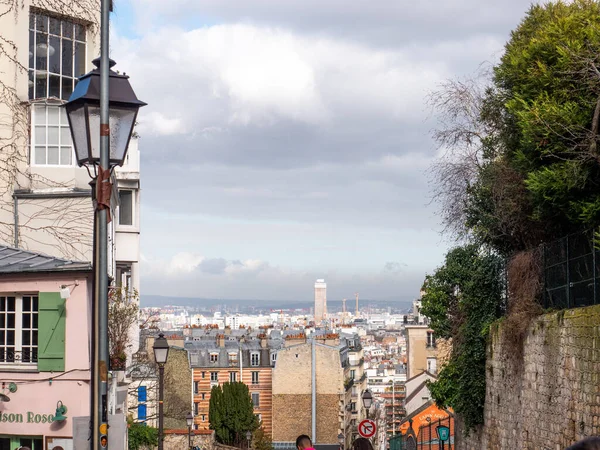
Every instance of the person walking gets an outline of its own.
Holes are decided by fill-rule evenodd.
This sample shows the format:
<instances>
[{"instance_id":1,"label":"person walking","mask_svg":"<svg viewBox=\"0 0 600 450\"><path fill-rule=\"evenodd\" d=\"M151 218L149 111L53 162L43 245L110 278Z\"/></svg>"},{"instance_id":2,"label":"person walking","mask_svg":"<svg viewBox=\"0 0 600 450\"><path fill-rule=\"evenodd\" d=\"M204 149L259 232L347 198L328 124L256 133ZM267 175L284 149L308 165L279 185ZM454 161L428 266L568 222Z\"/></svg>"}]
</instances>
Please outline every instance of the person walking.
<instances>
[{"instance_id":1,"label":"person walking","mask_svg":"<svg viewBox=\"0 0 600 450\"><path fill-rule=\"evenodd\" d=\"M371 443L368 439L361 437L355 440L352 445L352 449L355 450L373 450L373 447Z\"/></svg>"},{"instance_id":2,"label":"person walking","mask_svg":"<svg viewBox=\"0 0 600 450\"><path fill-rule=\"evenodd\" d=\"M297 450L314 450L312 442L309 436L303 434L303 435L298 436L296 440L296 444Z\"/></svg>"},{"instance_id":3,"label":"person walking","mask_svg":"<svg viewBox=\"0 0 600 450\"><path fill-rule=\"evenodd\" d=\"M566 450L600 450L600 437L591 437L582 440L567 448Z\"/></svg>"}]
</instances>

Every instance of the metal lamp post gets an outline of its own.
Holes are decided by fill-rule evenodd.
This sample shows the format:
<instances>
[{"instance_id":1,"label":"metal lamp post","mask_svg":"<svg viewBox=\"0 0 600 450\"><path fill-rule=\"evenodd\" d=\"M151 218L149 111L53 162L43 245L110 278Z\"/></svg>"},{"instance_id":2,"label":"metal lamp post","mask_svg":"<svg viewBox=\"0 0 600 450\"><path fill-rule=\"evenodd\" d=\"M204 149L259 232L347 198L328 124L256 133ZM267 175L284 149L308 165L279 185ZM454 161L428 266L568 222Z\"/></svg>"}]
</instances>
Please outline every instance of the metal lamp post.
<instances>
[{"instance_id":1,"label":"metal lamp post","mask_svg":"<svg viewBox=\"0 0 600 450\"><path fill-rule=\"evenodd\" d=\"M186 415L186 420L188 428L188 442L189 450L192 450L192 442L191 438L192 434L192 428L194 417L192 413L193 412L191 412Z\"/></svg>"},{"instance_id":2,"label":"metal lamp post","mask_svg":"<svg viewBox=\"0 0 600 450\"><path fill-rule=\"evenodd\" d=\"M159 367L159 414L159 431L158 450L163 450L164 440L163 408L164 390L164 366L167 360L169 350L169 346L166 338L165 338L163 333L160 333L158 338L154 342L153 348L155 359Z\"/></svg>"},{"instance_id":3,"label":"metal lamp post","mask_svg":"<svg viewBox=\"0 0 600 450\"><path fill-rule=\"evenodd\" d=\"M115 63L109 59L109 24L110 0L101 0L101 57L93 61L97 68L82 76L65 106L78 165L95 168L91 186L95 212L94 223L93 263L94 267L94 293L92 311L92 379L90 408L91 450L107 449L108 437L107 387L109 366L108 319L108 249L107 224L109 220L111 186L110 181L111 168L123 164L139 108L146 104L138 100L129 83L127 76L117 74L109 69Z\"/></svg>"},{"instance_id":4,"label":"metal lamp post","mask_svg":"<svg viewBox=\"0 0 600 450\"><path fill-rule=\"evenodd\" d=\"M340 446L340 450L344 450L344 440L345 442L344 436L341 432L339 435L338 433L338 439Z\"/></svg>"},{"instance_id":5,"label":"metal lamp post","mask_svg":"<svg viewBox=\"0 0 600 450\"><path fill-rule=\"evenodd\" d=\"M252 437L252 432L250 431L248 431L246 432L247 448L250 449L250 445Z\"/></svg>"},{"instance_id":6,"label":"metal lamp post","mask_svg":"<svg viewBox=\"0 0 600 450\"><path fill-rule=\"evenodd\" d=\"M367 419L369 419L369 410L372 404L373 398L372 394L371 394L370 390L366 389L362 395L362 397L363 405L366 410Z\"/></svg>"}]
</instances>

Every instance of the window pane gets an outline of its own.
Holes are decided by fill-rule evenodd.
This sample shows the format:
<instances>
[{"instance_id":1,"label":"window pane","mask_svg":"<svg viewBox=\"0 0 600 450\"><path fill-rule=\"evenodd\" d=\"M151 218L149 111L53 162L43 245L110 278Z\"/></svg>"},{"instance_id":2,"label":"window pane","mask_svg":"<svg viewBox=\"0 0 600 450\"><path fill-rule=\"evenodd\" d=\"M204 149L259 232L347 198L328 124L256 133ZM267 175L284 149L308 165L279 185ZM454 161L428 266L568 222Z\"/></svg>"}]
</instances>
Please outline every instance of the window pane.
<instances>
[{"instance_id":1,"label":"window pane","mask_svg":"<svg viewBox=\"0 0 600 450\"><path fill-rule=\"evenodd\" d=\"M37 31L47 31L48 27L48 17L41 15L38 14L36 17L36 27Z\"/></svg>"},{"instance_id":2,"label":"window pane","mask_svg":"<svg viewBox=\"0 0 600 450\"><path fill-rule=\"evenodd\" d=\"M22 328L27 328L27 329L31 328L31 315L27 313L22 315Z\"/></svg>"},{"instance_id":3,"label":"window pane","mask_svg":"<svg viewBox=\"0 0 600 450\"><path fill-rule=\"evenodd\" d=\"M79 24L75 24L75 39L85 42L86 40L85 32L85 28L84 26Z\"/></svg>"},{"instance_id":4,"label":"window pane","mask_svg":"<svg viewBox=\"0 0 600 450\"><path fill-rule=\"evenodd\" d=\"M61 99L65 100L69 100L73 90L73 79L64 77L62 79L62 90Z\"/></svg>"},{"instance_id":5,"label":"window pane","mask_svg":"<svg viewBox=\"0 0 600 450\"><path fill-rule=\"evenodd\" d=\"M59 145L59 127L57 126L49 126L48 129L48 144L51 145L55 145L55 146Z\"/></svg>"},{"instance_id":6,"label":"window pane","mask_svg":"<svg viewBox=\"0 0 600 450\"><path fill-rule=\"evenodd\" d=\"M35 16L34 14L30 14L29 17L29 27L30 29L34 29L35 27Z\"/></svg>"},{"instance_id":7,"label":"window pane","mask_svg":"<svg viewBox=\"0 0 600 450\"><path fill-rule=\"evenodd\" d=\"M16 306L15 297L7 297L7 311L13 311L13 313L16 309Z\"/></svg>"},{"instance_id":8,"label":"window pane","mask_svg":"<svg viewBox=\"0 0 600 450\"><path fill-rule=\"evenodd\" d=\"M73 76L73 42L66 40L62 40L62 74L68 76Z\"/></svg>"},{"instance_id":9,"label":"window pane","mask_svg":"<svg viewBox=\"0 0 600 450\"><path fill-rule=\"evenodd\" d=\"M61 59L60 46L60 38L54 36L50 36L49 41L48 53L49 57L49 71L53 73L59 74L61 73L60 68Z\"/></svg>"},{"instance_id":10,"label":"window pane","mask_svg":"<svg viewBox=\"0 0 600 450\"><path fill-rule=\"evenodd\" d=\"M30 31L29 36L29 67L31 70L34 66L34 52L35 40L35 36L33 31Z\"/></svg>"},{"instance_id":11,"label":"window pane","mask_svg":"<svg viewBox=\"0 0 600 450\"><path fill-rule=\"evenodd\" d=\"M60 152L60 164L63 165L71 165L72 163L72 152L71 147L61 147Z\"/></svg>"},{"instance_id":12,"label":"window pane","mask_svg":"<svg viewBox=\"0 0 600 450\"><path fill-rule=\"evenodd\" d=\"M35 98L45 98L47 93L47 72L41 71L36 71L35 78Z\"/></svg>"},{"instance_id":13,"label":"window pane","mask_svg":"<svg viewBox=\"0 0 600 450\"><path fill-rule=\"evenodd\" d=\"M122 225L133 225L132 218L133 210L132 212L133 204L133 192L131 191L124 190L119 192L119 198L120 202L119 209L119 223ZM213 356L211 355L211 361Z\"/></svg>"},{"instance_id":14,"label":"window pane","mask_svg":"<svg viewBox=\"0 0 600 450\"><path fill-rule=\"evenodd\" d=\"M48 162L46 163L53 165L58 165L59 163L59 148L57 147L48 147Z\"/></svg>"},{"instance_id":15,"label":"window pane","mask_svg":"<svg viewBox=\"0 0 600 450\"><path fill-rule=\"evenodd\" d=\"M22 332L22 344L25 345L30 345L30 334L29 330L25 330L23 331Z\"/></svg>"},{"instance_id":16,"label":"window pane","mask_svg":"<svg viewBox=\"0 0 600 450\"><path fill-rule=\"evenodd\" d=\"M85 74L85 44L81 43L75 43L75 54L74 65L75 70L74 74L76 78L84 74Z\"/></svg>"},{"instance_id":17,"label":"window pane","mask_svg":"<svg viewBox=\"0 0 600 450\"><path fill-rule=\"evenodd\" d=\"M34 123L37 124L41 124L45 125L46 123L46 107L43 105L35 105L34 108L34 114L35 118Z\"/></svg>"},{"instance_id":18,"label":"window pane","mask_svg":"<svg viewBox=\"0 0 600 450\"><path fill-rule=\"evenodd\" d=\"M34 325L34 329L32 332L32 345L38 345L38 340L37 321L37 315L34 315L34 322L33 320Z\"/></svg>"},{"instance_id":19,"label":"window pane","mask_svg":"<svg viewBox=\"0 0 600 450\"><path fill-rule=\"evenodd\" d=\"M38 316L39 315L35 314L33 316L33 328L36 329L38 328ZM34 343L37 344L37 336L35 336L36 340Z\"/></svg>"},{"instance_id":20,"label":"window pane","mask_svg":"<svg viewBox=\"0 0 600 450\"><path fill-rule=\"evenodd\" d=\"M60 20L55 18L50 17L49 20L49 32L52 34L56 35L60 35Z\"/></svg>"},{"instance_id":21,"label":"window pane","mask_svg":"<svg viewBox=\"0 0 600 450\"><path fill-rule=\"evenodd\" d=\"M8 330L6 333L6 337L7 345L14 345L15 339L14 340L15 334L14 330ZM10 317L9 318L10 320Z\"/></svg>"},{"instance_id":22,"label":"window pane","mask_svg":"<svg viewBox=\"0 0 600 450\"><path fill-rule=\"evenodd\" d=\"M63 37L70 38L74 37L73 36L73 24L70 22L62 20L62 29Z\"/></svg>"},{"instance_id":23,"label":"window pane","mask_svg":"<svg viewBox=\"0 0 600 450\"><path fill-rule=\"evenodd\" d=\"M51 125L58 125L59 123L59 108L57 107L47 107L48 111L48 124Z\"/></svg>"},{"instance_id":24,"label":"window pane","mask_svg":"<svg viewBox=\"0 0 600 450\"><path fill-rule=\"evenodd\" d=\"M28 98L31 99L35 98L34 95L34 85L35 87L34 78L34 71L30 70L28 74Z\"/></svg>"},{"instance_id":25,"label":"window pane","mask_svg":"<svg viewBox=\"0 0 600 450\"><path fill-rule=\"evenodd\" d=\"M46 143L46 127L39 126L35 126L35 144L38 145L45 145Z\"/></svg>"},{"instance_id":26,"label":"window pane","mask_svg":"<svg viewBox=\"0 0 600 450\"><path fill-rule=\"evenodd\" d=\"M35 164L39 165L46 164L46 151L45 147L35 147L35 160L34 158Z\"/></svg>"},{"instance_id":27,"label":"window pane","mask_svg":"<svg viewBox=\"0 0 600 450\"><path fill-rule=\"evenodd\" d=\"M49 90L48 97L53 97L60 98L60 76L56 75L50 75L49 78Z\"/></svg>"},{"instance_id":28,"label":"window pane","mask_svg":"<svg viewBox=\"0 0 600 450\"><path fill-rule=\"evenodd\" d=\"M38 298L39 297L35 296L33 298L33 311L38 311ZM37 324L35 326L37 329Z\"/></svg>"},{"instance_id":29,"label":"window pane","mask_svg":"<svg viewBox=\"0 0 600 450\"><path fill-rule=\"evenodd\" d=\"M48 48L47 42L48 36L44 33L37 33L36 38L36 46L35 50L36 56L36 70L47 70L47 66Z\"/></svg>"},{"instance_id":30,"label":"window pane","mask_svg":"<svg viewBox=\"0 0 600 450\"><path fill-rule=\"evenodd\" d=\"M61 127L60 130L60 144L64 146L67 145L69 146L72 145L72 140L71 135L70 128L66 127Z\"/></svg>"}]
</instances>

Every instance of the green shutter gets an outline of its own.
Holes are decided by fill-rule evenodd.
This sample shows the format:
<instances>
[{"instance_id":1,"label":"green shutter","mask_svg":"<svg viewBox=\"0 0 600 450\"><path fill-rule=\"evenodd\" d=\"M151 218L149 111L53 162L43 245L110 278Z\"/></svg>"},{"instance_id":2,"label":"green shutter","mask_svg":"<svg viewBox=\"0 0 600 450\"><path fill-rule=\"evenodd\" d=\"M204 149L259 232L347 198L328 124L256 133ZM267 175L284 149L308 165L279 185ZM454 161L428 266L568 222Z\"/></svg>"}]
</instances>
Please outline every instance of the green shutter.
<instances>
[{"instance_id":1,"label":"green shutter","mask_svg":"<svg viewBox=\"0 0 600 450\"><path fill-rule=\"evenodd\" d=\"M41 372L59 372L65 370L65 342L66 316L65 305L66 301L60 297L60 293L56 292L40 292L38 306L38 370Z\"/></svg>"}]
</instances>

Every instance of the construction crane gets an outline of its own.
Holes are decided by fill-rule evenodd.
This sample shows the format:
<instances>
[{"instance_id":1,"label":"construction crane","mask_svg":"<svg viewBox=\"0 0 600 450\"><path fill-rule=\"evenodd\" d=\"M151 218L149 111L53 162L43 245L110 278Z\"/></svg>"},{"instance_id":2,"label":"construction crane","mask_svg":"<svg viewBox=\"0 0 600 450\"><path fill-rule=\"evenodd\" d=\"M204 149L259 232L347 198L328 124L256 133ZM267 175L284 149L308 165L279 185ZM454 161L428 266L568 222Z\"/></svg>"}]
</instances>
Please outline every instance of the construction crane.
<instances>
[{"instance_id":1,"label":"construction crane","mask_svg":"<svg viewBox=\"0 0 600 450\"><path fill-rule=\"evenodd\" d=\"M348 299L344 298L342 301L343 303L343 307L342 311L345 316L346 310L346 300Z\"/></svg>"},{"instance_id":2,"label":"construction crane","mask_svg":"<svg viewBox=\"0 0 600 450\"><path fill-rule=\"evenodd\" d=\"M356 309L355 314L357 318L359 315L359 293L357 292L355 293L356 303Z\"/></svg>"}]
</instances>

